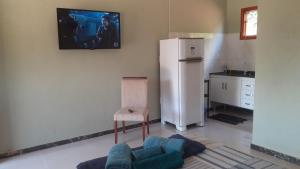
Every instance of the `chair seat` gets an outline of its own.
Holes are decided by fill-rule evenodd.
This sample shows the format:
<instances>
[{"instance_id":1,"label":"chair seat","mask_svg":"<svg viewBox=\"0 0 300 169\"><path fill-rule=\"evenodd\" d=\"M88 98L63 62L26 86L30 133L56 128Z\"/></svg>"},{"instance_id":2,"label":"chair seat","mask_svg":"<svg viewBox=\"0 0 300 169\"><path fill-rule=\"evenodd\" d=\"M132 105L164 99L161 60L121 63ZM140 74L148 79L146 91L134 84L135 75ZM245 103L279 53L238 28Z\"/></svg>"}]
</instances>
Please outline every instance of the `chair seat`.
<instances>
[{"instance_id":1,"label":"chair seat","mask_svg":"<svg viewBox=\"0 0 300 169\"><path fill-rule=\"evenodd\" d=\"M146 108L138 108L126 107L121 109L114 114L114 121L146 121L148 113L148 109ZM133 110L133 112L129 112L129 109Z\"/></svg>"}]
</instances>

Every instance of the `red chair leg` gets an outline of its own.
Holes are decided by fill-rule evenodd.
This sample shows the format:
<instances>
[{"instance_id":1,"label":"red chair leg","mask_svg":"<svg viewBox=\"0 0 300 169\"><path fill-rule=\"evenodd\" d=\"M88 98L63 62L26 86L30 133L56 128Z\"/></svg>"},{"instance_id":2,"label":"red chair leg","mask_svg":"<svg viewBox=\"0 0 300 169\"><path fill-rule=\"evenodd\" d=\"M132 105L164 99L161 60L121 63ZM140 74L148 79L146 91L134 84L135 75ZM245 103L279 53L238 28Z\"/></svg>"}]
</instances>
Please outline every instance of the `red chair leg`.
<instances>
[{"instance_id":1,"label":"red chair leg","mask_svg":"<svg viewBox=\"0 0 300 169\"><path fill-rule=\"evenodd\" d=\"M115 144L119 143L118 142L118 131L117 130L118 126L118 122L116 120L115 123L114 128L115 140Z\"/></svg>"},{"instance_id":2,"label":"red chair leg","mask_svg":"<svg viewBox=\"0 0 300 169\"><path fill-rule=\"evenodd\" d=\"M124 134L126 132L125 121L122 121L122 128Z\"/></svg>"},{"instance_id":3,"label":"red chair leg","mask_svg":"<svg viewBox=\"0 0 300 169\"><path fill-rule=\"evenodd\" d=\"M149 133L149 114L147 117L147 133L149 136L150 131Z\"/></svg>"},{"instance_id":4,"label":"red chair leg","mask_svg":"<svg viewBox=\"0 0 300 169\"><path fill-rule=\"evenodd\" d=\"M143 142L145 139L145 122L143 122L142 125L142 130Z\"/></svg>"}]
</instances>

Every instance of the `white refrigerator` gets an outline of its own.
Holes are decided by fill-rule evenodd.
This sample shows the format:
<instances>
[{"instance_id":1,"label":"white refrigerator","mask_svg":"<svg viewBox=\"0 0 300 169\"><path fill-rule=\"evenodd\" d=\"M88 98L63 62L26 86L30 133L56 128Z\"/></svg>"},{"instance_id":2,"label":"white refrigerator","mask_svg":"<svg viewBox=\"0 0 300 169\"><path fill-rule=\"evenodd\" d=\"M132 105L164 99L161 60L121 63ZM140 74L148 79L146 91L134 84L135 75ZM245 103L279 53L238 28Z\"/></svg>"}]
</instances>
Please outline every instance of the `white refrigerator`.
<instances>
[{"instance_id":1,"label":"white refrigerator","mask_svg":"<svg viewBox=\"0 0 300 169\"><path fill-rule=\"evenodd\" d=\"M185 131L188 125L197 124L200 126L204 126L204 62L204 39L179 39L174 39L160 40L160 94L161 116L161 121L164 125L167 122L176 125L176 129L180 131Z\"/></svg>"}]
</instances>

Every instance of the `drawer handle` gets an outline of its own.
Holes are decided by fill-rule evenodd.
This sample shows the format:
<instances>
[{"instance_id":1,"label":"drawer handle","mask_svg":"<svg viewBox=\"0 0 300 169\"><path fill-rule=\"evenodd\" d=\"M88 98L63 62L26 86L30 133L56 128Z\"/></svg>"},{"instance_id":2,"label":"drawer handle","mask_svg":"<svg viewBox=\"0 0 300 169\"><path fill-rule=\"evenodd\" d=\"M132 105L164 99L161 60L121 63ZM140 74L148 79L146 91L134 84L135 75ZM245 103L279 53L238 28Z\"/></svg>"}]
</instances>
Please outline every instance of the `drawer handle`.
<instances>
[{"instance_id":1,"label":"drawer handle","mask_svg":"<svg viewBox=\"0 0 300 169\"><path fill-rule=\"evenodd\" d=\"M251 85L250 85L246 85L244 86L251 87Z\"/></svg>"},{"instance_id":2,"label":"drawer handle","mask_svg":"<svg viewBox=\"0 0 300 169\"><path fill-rule=\"evenodd\" d=\"M252 104L248 103L246 103L244 104L250 106Z\"/></svg>"},{"instance_id":3,"label":"drawer handle","mask_svg":"<svg viewBox=\"0 0 300 169\"><path fill-rule=\"evenodd\" d=\"M252 95L249 94L247 94L245 95L250 97Z\"/></svg>"}]
</instances>

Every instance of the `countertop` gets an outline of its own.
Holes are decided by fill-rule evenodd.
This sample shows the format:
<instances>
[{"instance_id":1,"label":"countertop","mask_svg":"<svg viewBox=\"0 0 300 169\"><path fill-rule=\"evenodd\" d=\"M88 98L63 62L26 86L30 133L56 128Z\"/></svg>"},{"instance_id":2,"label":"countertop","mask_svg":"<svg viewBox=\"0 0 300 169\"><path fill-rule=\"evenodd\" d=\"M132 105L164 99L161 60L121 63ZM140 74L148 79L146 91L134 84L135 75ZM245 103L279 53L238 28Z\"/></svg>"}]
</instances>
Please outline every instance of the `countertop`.
<instances>
[{"instance_id":1,"label":"countertop","mask_svg":"<svg viewBox=\"0 0 300 169\"><path fill-rule=\"evenodd\" d=\"M255 72L253 71L246 71L246 72L238 70L226 70L228 71L220 72L210 73L210 75L216 75L229 76L242 77L255 78Z\"/></svg>"}]
</instances>

